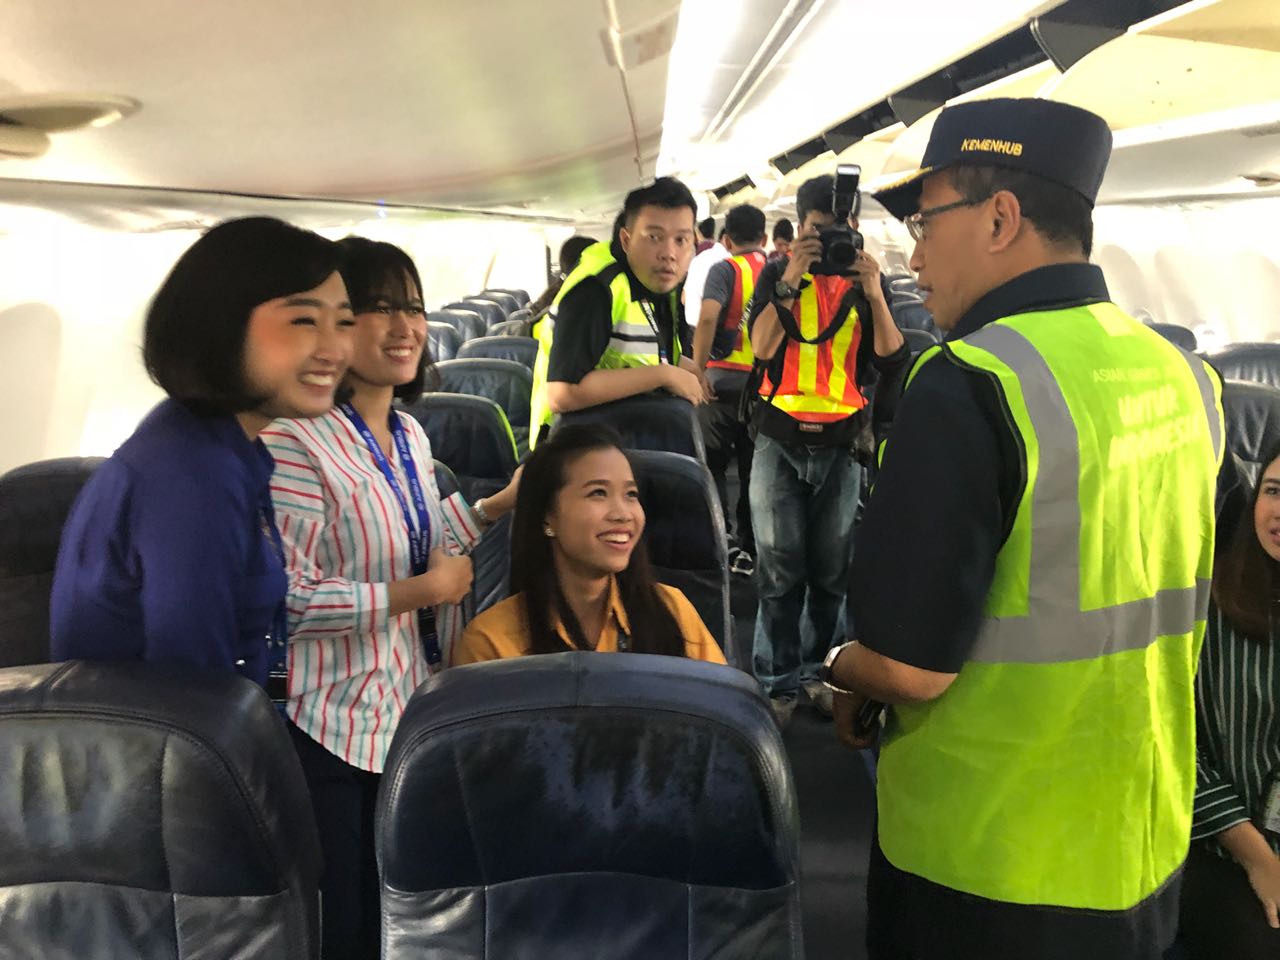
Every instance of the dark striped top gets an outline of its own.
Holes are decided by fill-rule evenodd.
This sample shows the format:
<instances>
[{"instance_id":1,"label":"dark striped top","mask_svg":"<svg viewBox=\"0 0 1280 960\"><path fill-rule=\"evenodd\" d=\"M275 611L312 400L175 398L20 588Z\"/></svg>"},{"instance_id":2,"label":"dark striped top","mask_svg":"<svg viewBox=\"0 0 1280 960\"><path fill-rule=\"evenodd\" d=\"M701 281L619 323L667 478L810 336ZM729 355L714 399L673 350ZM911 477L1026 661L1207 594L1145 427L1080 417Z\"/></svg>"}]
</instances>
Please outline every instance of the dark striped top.
<instances>
[{"instance_id":1,"label":"dark striped top","mask_svg":"<svg viewBox=\"0 0 1280 960\"><path fill-rule=\"evenodd\" d=\"M1210 606L1205 640L1196 682L1197 726L1197 786L1193 815L1192 840L1209 838L1241 822L1252 820L1259 830L1273 775L1280 774L1280 673L1276 643L1259 643L1236 630L1214 604ZM1263 831L1274 851L1280 856L1280 841Z\"/></svg>"}]
</instances>

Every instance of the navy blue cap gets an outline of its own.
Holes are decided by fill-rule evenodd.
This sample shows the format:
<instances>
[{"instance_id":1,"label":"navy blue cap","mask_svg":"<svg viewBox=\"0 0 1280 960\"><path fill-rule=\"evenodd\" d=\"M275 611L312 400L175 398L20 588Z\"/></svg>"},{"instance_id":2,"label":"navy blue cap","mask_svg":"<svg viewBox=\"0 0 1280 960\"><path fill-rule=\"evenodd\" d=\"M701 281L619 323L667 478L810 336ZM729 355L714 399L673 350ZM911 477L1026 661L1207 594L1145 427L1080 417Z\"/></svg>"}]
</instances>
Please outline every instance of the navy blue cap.
<instances>
[{"instance_id":1,"label":"navy blue cap","mask_svg":"<svg viewBox=\"0 0 1280 960\"><path fill-rule=\"evenodd\" d=\"M1093 206L1110 156L1113 135L1103 118L1075 106L1037 98L1002 98L954 105L944 108L935 122L919 170L873 195L895 218L902 219L917 211L924 177L957 165L997 166L1025 171L1075 190Z\"/></svg>"}]
</instances>

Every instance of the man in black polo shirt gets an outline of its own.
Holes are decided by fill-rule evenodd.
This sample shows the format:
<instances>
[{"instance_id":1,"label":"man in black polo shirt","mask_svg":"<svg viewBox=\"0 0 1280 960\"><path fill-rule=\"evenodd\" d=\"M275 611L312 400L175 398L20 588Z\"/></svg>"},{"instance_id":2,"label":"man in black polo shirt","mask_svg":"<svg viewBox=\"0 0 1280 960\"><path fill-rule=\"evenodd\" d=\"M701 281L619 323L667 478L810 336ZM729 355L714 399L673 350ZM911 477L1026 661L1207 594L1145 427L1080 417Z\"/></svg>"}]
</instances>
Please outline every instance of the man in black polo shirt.
<instances>
[{"instance_id":1,"label":"man in black polo shirt","mask_svg":"<svg viewBox=\"0 0 1280 960\"><path fill-rule=\"evenodd\" d=\"M1099 116L1047 100L993 100L947 108L936 121L919 172L876 196L917 241L910 264L947 343L924 353L908 379L850 571L850 616L859 639L832 649L821 674L836 690L836 727L846 745L864 745L874 710L863 710L868 695L890 705L877 782L879 819L868 879L868 948L873 960L1013 959L1158 960L1175 935L1181 861L1187 852L1194 773L1193 679L1212 565L1213 481L1222 441L1220 390L1208 368L1110 304L1101 271L1088 263L1094 205L1112 138Z\"/></svg>"},{"instance_id":2,"label":"man in black polo shirt","mask_svg":"<svg viewBox=\"0 0 1280 960\"><path fill-rule=\"evenodd\" d=\"M1043 100L995 100L946 108L936 122L919 172L876 196L917 240L911 263L946 343L922 355L907 382L859 537L851 573L850 614L858 639L833 649L822 670L836 695L836 731L848 745L862 745L875 710L862 710L867 695L890 705L877 781L879 816L868 879L868 947L873 960L968 958L1158 960L1173 939L1195 774L1193 679L1212 563L1213 481L1223 440L1219 390L1208 368L1112 305L1101 271L1087 262L1092 239L1091 209L1110 153L1110 132L1099 116Z\"/></svg>"},{"instance_id":3,"label":"man in black polo shirt","mask_svg":"<svg viewBox=\"0 0 1280 960\"><path fill-rule=\"evenodd\" d=\"M571 412L660 389L699 405L710 395L691 359L681 355L680 333L684 318L678 295L694 254L695 200L683 182L667 177L628 193L611 243L598 243L583 250L576 267L566 279L546 320L536 328L540 346L535 364L531 408L531 446L535 445L555 414Z\"/></svg>"}]
</instances>

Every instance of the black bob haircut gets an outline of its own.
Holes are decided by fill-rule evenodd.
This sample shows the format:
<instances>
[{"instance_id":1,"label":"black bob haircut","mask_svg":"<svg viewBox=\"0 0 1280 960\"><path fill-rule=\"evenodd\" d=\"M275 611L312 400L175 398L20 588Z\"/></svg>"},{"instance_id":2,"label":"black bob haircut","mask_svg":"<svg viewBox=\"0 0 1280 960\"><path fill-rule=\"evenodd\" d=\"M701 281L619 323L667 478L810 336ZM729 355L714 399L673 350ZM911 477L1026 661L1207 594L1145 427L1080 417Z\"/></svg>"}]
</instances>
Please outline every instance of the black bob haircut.
<instances>
[{"instance_id":1,"label":"black bob haircut","mask_svg":"<svg viewBox=\"0 0 1280 960\"><path fill-rule=\"evenodd\" d=\"M684 183L674 177L661 177L649 185L632 191L626 196L622 212L622 225L629 230L634 226L635 219L641 208L649 205L667 209L689 208L692 220L696 218L697 204L692 194Z\"/></svg>"},{"instance_id":2,"label":"black bob haircut","mask_svg":"<svg viewBox=\"0 0 1280 960\"><path fill-rule=\"evenodd\" d=\"M415 264L405 251L393 244L352 236L337 242L343 256L339 268L347 288L354 311L357 315L382 303L422 305L422 283ZM431 383L433 390L438 381L428 339L424 343L423 353L415 378L394 388L393 395L397 400L416 401ZM344 388L337 394L341 400L349 399L349 391Z\"/></svg>"},{"instance_id":3,"label":"black bob haircut","mask_svg":"<svg viewBox=\"0 0 1280 960\"><path fill-rule=\"evenodd\" d=\"M716 223L714 217L708 217L699 222L697 226L699 234L705 239L711 239L715 236Z\"/></svg>"},{"instance_id":4,"label":"black bob haircut","mask_svg":"<svg viewBox=\"0 0 1280 960\"><path fill-rule=\"evenodd\" d=\"M736 244L743 245L761 242L766 235L766 219L764 213L758 208L749 204L742 204L731 209L727 214L725 220L725 231L730 239Z\"/></svg>"},{"instance_id":5,"label":"black bob haircut","mask_svg":"<svg viewBox=\"0 0 1280 960\"><path fill-rule=\"evenodd\" d=\"M953 187L966 201L979 202L991 197L997 192L1008 191L1018 199L1022 216L1031 222L1044 239L1060 247L1080 249L1086 259L1091 256L1093 241L1092 206L1084 196L1070 188L1029 172L996 166L982 165L956 165L945 172Z\"/></svg>"},{"instance_id":6,"label":"black bob haircut","mask_svg":"<svg viewBox=\"0 0 1280 960\"><path fill-rule=\"evenodd\" d=\"M797 191L796 200L796 210L798 223L802 226L808 213L814 211L825 213L833 213L835 186L835 177L829 174L818 176L804 182ZM855 218L859 217L861 205L861 191L855 191L849 216ZM777 236L775 227L775 240Z\"/></svg>"},{"instance_id":7,"label":"black bob haircut","mask_svg":"<svg viewBox=\"0 0 1280 960\"><path fill-rule=\"evenodd\" d=\"M250 316L256 307L275 299L315 289L338 269L341 256L337 243L274 218L254 217L225 221L206 232L179 258L150 304L144 324L143 361L151 379L173 399L204 415L235 413L257 408L269 398L251 394L244 376L244 348Z\"/></svg>"},{"instance_id":8,"label":"black bob haircut","mask_svg":"<svg viewBox=\"0 0 1280 960\"><path fill-rule=\"evenodd\" d=\"M790 219L783 218L776 222L773 228L772 235L773 240L784 240L789 242L794 240L794 230L793 225Z\"/></svg>"}]
</instances>

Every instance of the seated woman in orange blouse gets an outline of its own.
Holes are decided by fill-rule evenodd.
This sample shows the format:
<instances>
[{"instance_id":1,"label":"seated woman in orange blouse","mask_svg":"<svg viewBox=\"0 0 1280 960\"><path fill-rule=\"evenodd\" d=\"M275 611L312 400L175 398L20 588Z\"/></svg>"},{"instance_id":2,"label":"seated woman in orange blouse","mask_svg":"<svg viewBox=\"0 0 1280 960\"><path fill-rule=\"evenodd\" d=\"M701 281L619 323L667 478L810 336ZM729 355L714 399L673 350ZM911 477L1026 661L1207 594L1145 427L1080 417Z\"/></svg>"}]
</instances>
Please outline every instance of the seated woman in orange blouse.
<instances>
[{"instance_id":1,"label":"seated woman in orange blouse","mask_svg":"<svg viewBox=\"0 0 1280 960\"><path fill-rule=\"evenodd\" d=\"M581 650L662 654L725 663L725 657L692 605L679 589L655 582L642 538L646 521L633 472L617 434L606 426L567 426L539 445L526 463L516 502L512 536L512 586L516 594L477 617L467 628L454 650L453 665L534 654Z\"/></svg>"}]
</instances>

